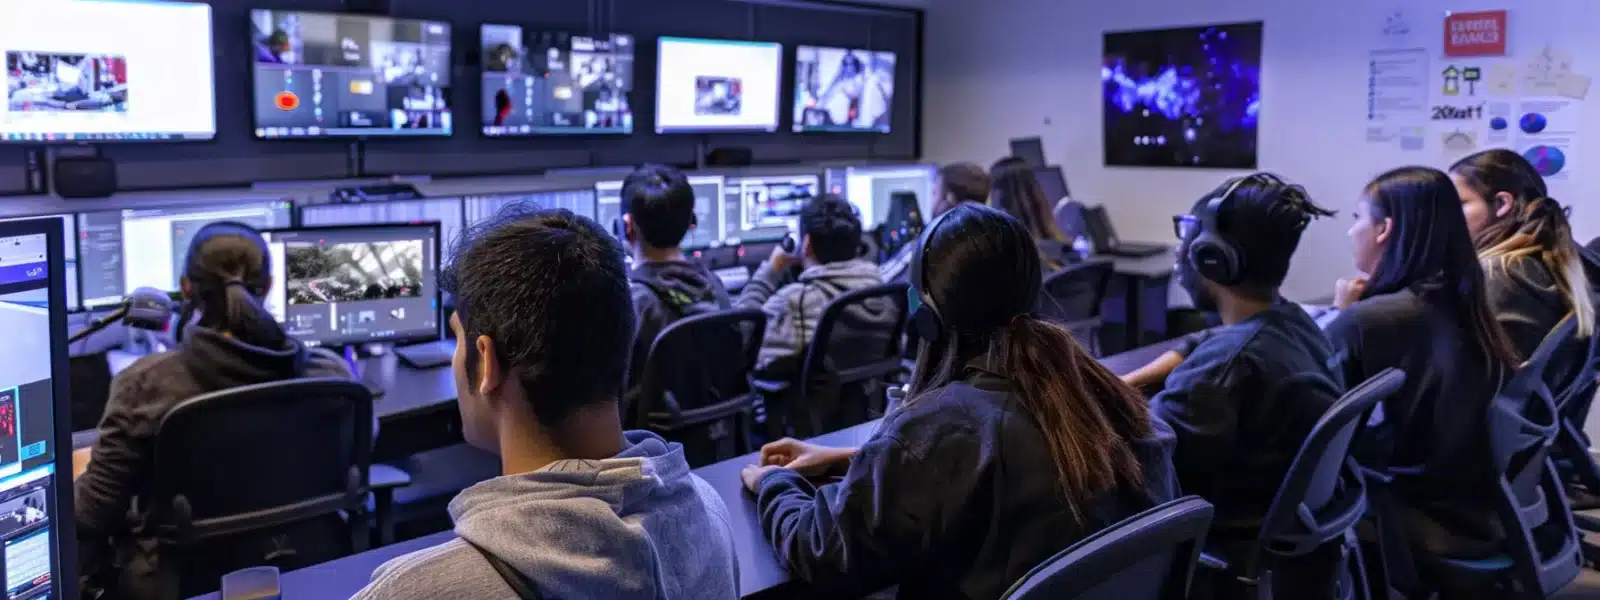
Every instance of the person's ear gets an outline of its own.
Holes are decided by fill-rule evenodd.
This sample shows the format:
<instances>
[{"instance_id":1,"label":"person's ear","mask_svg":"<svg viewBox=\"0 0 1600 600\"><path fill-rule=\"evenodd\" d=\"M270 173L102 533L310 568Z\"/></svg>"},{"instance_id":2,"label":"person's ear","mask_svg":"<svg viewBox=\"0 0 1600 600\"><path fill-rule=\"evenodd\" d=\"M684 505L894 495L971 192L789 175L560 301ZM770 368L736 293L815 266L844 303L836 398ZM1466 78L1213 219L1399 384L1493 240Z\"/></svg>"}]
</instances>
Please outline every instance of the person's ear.
<instances>
[{"instance_id":1,"label":"person's ear","mask_svg":"<svg viewBox=\"0 0 1600 600\"><path fill-rule=\"evenodd\" d=\"M809 234L802 237L801 250L801 256L808 258L814 258L812 242L812 238Z\"/></svg>"},{"instance_id":2,"label":"person's ear","mask_svg":"<svg viewBox=\"0 0 1600 600\"><path fill-rule=\"evenodd\" d=\"M473 342L480 358L477 362L478 371L476 380L478 384L478 394L483 398L495 398L495 393L504 384L504 372L498 361L494 341L486 335L478 335Z\"/></svg>"},{"instance_id":3,"label":"person's ear","mask_svg":"<svg viewBox=\"0 0 1600 600\"><path fill-rule=\"evenodd\" d=\"M1496 218L1502 218L1507 216L1511 211L1515 202L1514 196L1507 192L1497 192L1492 199L1492 208Z\"/></svg>"},{"instance_id":4,"label":"person's ear","mask_svg":"<svg viewBox=\"0 0 1600 600\"><path fill-rule=\"evenodd\" d=\"M636 230L632 220L631 214L624 214L622 217L624 239L628 241L635 241L636 237Z\"/></svg>"},{"instance_id":5,"label":"person's ear","mask_svg":"<svg viewBox=\"0 0 1600 600\"><path fill-rule=\"evenodd\" d=\"M1386 244L1390 238L1394 226L1392 217L1386 217L1375 225L1378 230L1375 237L1375 241L1379 244Z\"/></svg>"}]
</instances>

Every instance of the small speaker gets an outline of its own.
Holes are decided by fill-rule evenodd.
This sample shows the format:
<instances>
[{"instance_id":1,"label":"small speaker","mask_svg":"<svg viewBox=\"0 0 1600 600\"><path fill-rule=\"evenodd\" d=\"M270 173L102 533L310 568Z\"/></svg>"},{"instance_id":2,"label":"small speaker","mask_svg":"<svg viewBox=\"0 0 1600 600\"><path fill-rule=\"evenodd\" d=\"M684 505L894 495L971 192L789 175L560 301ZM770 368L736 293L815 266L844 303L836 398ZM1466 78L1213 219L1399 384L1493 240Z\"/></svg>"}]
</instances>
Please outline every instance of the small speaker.
<instances>
[{"instance_id":1,"label":"small speaker","mask_svg":"<svg viewBox=\"0 0 1600 600\"><path fill-rule=\"evenodd\" d=\"M113 195L117 188L117 174L115 164L110 160L98 157L58 157L53 164L52 179L56 194L63 198L104 198Z\"/></svg>"},{"instance_id":2,"label":"small speaker","mask_svg":"<svg viewBox=\"0 0 1600 600\"><path fill-rule=\"evenodd\" d=\"M743 167L750 166L753 161L753 151L747 147L718 147L710 150L706 157L706 165L712 167Z\"/></svg>"}]
</instances>

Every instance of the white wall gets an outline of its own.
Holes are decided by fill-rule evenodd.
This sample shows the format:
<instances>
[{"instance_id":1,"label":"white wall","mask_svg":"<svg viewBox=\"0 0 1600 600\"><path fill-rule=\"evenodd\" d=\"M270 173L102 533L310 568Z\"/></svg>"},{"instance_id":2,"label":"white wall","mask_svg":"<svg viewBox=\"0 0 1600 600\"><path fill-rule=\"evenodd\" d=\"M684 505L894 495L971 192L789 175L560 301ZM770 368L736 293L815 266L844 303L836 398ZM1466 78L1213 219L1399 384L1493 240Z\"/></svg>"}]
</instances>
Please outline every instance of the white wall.
<instances>
[{"instance_id":1,"label":"white wall","mask_svg":"<svg viewBox=\"0 0 1600 600\"><path fill-rule=\"evenodd\" d=\"M1050 161L1061 164L1076 198L1106 204L1124 239L1172 241L1170 216L1187 210L1194 200L1237 171L1112 168L1102 166L1100 71L1103 32L1256 20L1265 21L1258 165L1305 185L1316 201L1347 213L1313 223L1298 252L1284 292L1293 300L1331 296L1334 278L1350 271L1347 212L1365 183L1380 171L1405 164L1449 165L1434 138L1423 153L1365 144L1366 53L1374 43L1385 15L1402 5L1411 7L1427 37L1441 39L1444 10L1510 9L1509 38L1513 54L1526 54L1553 40L1573 55L1578 72L1600 76L1600 49L1600 38L1592 34L1600 20L1600 2L1587 0L1337 0L1328 3L1304 0L931 0L928 7L924 113L924 154L933 162L968 160L986 164L1006 152L1008 138L1040 134ZM1560 199L1573 207L1579 240L1600 234L1600 209L1585 202L1600 191L1600 175L1590 175L1568 187L1579 192ZM1580 174L1596 172L1600 158L1579 152L1571 168ZM1600 118L1599 87L1582 108L1593 118Z\"/></svg>"}]
</instances>

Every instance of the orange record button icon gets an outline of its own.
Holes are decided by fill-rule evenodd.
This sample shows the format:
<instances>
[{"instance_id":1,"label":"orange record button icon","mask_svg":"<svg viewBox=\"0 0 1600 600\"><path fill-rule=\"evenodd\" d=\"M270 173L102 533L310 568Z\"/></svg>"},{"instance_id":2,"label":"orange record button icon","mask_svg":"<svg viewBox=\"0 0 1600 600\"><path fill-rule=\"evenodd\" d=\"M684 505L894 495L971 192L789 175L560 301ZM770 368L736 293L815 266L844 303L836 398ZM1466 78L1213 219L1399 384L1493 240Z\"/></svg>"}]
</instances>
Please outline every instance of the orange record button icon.
<instances>
[{"instance_id":1,"label":"orange record button icon","mask_svg":"<svg viewBox=\"0 0 1600 600\"><path fill-rule=\"evenodd\" d=\"M274 103L277 108L283 111L291 111L297 109L300 105L300 100L297 95L289 91L281 91L274 95Z\"/></svg>"}]
</instances>

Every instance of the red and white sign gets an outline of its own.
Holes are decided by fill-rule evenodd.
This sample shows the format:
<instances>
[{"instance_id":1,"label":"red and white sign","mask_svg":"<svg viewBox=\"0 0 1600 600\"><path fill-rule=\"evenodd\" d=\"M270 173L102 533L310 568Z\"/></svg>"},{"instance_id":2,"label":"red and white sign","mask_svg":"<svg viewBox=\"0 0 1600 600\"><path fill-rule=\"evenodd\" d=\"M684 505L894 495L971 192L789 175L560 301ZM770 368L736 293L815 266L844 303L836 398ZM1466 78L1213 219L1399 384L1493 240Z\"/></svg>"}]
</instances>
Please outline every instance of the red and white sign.
<instances>
[{"instance_id":1,"label":"red and white sign","mask_svg":"<svg viewBox=\"0 0 1600 600\"><path fill-rule=\"evenodd\" d=\"M1444 25L1444 56L1451 57L1505 56L1507 52L1507 11L1503 10L1464 12L1447 14Z\"/></svg>"}]
</instances>

